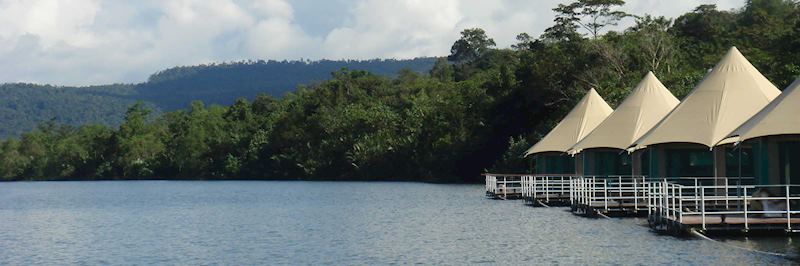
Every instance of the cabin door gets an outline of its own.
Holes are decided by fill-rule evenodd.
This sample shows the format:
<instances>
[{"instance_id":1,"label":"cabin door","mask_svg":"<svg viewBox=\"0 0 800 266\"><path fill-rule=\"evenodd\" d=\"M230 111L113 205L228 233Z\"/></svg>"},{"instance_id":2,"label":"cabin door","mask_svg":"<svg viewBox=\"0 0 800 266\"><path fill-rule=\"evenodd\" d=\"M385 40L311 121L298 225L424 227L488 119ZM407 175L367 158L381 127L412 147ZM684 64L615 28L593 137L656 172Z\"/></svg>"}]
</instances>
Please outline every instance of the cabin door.
<instances>
[{"instance_id":1,"label":"cabin door","mask_svg":"<svg viewBox=\"0 0 800 266\"><path fill-rule=\"evenodd\" d=\"M779 143L779 171L782 184L792 184L796 185L800 184L800 141L787 141Z\"/></svg>"}]
</instances>

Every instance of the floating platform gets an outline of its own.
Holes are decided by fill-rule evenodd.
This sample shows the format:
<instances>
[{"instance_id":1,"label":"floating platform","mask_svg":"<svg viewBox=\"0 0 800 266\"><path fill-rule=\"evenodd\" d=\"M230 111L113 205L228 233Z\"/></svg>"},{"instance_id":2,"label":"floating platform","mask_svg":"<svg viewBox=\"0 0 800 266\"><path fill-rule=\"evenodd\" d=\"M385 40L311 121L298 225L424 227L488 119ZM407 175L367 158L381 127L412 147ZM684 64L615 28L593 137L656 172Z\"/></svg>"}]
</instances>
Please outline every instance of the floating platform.
<instances>
[{"instance_id":1,"label":"floating platform","mask_svg":"<svg viewBox=\"0 0 800 266\"><path fill-rule=\"evenodd\" d=\"M791 233L800 232L800 195L795 193L800 190L800 186L792 185L730 185L726 183L718 186L710 185L683 185L666 182L653 183L652 197L648 209L648 221L651 228L656 231L676 235L687 235L691 230L706 231L740 232L763 231L774 231Z\"/></svg>"},{"instance_id":2,"label":"floating platform","mask_svg":"<svg viewBox=\"0 0 800 266\"><path fill-rule=\"evenodd\" d=\"M490 174L484 174L486 183L485 186L487 197L505 200L518 199L522 199L522 191L521 180L523 175L512 174L508 175Z\"/></svg>"},{"instance_id":3,"label":"floating platform","mask_svg":"<svg viewBox=\"0 0 800 266\"><path fill-rule=\"evenodd\" d=\"M571 203L571 196L572 190L571 181L579 176L561 175L527 175L522 177L521 181L522 191L522 197L525 203L532 206L569 206Z\"/></svg>"},{"instance_id":4,"label":"floating platform","mask_svg":"<svg viewBox=\"0 0 800 266\"><path fill-rule=\"evenodd\" d=\"M594 217L601 214L607 216L646 216L648 208L648 199L650 190L650 183L645 176L626 176L598 177L593 176L572 179L571 210L575 213L584 216Z\"/></svg>"}]
</instances>

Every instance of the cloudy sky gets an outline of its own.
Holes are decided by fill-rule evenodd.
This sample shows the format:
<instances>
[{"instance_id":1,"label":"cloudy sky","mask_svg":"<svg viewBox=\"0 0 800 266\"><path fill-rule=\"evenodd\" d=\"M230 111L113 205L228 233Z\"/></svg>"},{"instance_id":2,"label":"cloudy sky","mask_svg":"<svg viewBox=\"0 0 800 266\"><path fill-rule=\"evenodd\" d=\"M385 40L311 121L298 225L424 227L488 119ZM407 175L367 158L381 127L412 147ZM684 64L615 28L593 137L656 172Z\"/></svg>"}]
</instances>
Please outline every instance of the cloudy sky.
<instances>
[{"instance_id":1,"label":"cloudy sky","mask_svg":"<svg viewBox=\"0 0 800 266\"><path fill-rule=\"evenodd\" d=\"M553 14L551 8L564 1L552 0L141 0L134 1L68 0L0 0L0 82L28 82L67 85L83 85L143 81L153 72L173 66L248 59L344 59L405 58L446 55L462 28L483 27L500 47L509 47L518 33L527 32L537 36L552 24ZM637 14L650 14L674 17L690 10L700 4L715 3L721 9L739 8L745 0L630 0L624 10Z\"/></svg>"}]
</instances>

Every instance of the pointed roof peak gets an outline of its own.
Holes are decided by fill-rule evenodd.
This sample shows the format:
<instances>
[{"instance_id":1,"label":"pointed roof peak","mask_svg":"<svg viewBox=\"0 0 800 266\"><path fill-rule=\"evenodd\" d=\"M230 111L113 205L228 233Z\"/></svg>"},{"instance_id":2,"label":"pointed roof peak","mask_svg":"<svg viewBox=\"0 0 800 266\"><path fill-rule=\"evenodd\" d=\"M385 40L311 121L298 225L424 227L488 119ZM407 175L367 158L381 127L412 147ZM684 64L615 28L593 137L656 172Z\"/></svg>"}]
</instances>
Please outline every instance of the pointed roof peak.
<instances>
[{"instance_id":1,"label":"pointed roof peak","mask_svg":"<svg viewBox=\"0 0 800 266\"><path fill-rule=\"evenodd\" d=\"M722 58L714 69L719 69L723 66L730 65L743 65L748 68L752 68L751 72L752 71L757 71L754 67L734 45L728 51Z\"/></svg>"},{"instance_id":2,"label":"pointed roof peak","mask_svg":"<svg viewBox=\"0 0 800 266\"><path fill-rule=\"evenodd\" d=\"M637 84L633 89L631 93L635 93L642 89L646 87L651 87L662 88L667 89L665 87L655 75L652 71L649 71Z\"/></svg>"},{"instance_id":3,"label":"pointed roof peak","mask_svg":"<svg viewBox=\"0 0 800 266\"><path fill-rule=\"evenodd\" d=\"M765 106L781 92L768 80L742 55L736 47L732 47L728 52L694 89L683 100L678 106L657 125L636 142L638 148L656 144L681 142L701 144L710 147L717 145L733 130L755 114Z\"/></svg>"},{"instance_id":4,"label":"pointed roof peak","mask_svg":"<svg viewBox=\"0 0 800 266\"><path fill-rule=\"evenodd\" d=\"M628 148L631 144L654 126L676 106L679 102L651 71L649 72L630 93L614 112L584 138L570 149L567 153L576 154L585 149L598 148L614 148L622 150Z\"/></svg>"},{"instance_id":5,"label":"pointed roof peak","mask_svg":"<svg viewBox=\"0 0 800 266\"><path fill-rule=\"evenodd\" d=\"M645 81L649 82L656 81L660 83L660 82L653 72L652 71L648 71L647 73L642 79L640 83L644 83Z\"/></svg>"},{"instance_id":6,"label":"pointed roof peak","mask_svg":"<svg viewBox=\"0 0 800 266\"><path fill-rule=\"evenodd\" d=\"M727 136L734 139L739 142L759 137L775 135L791 135L800 134L800 119L797 115L800 111L800 84L800 77L791 84L775 99L731 133Z\"/></svg>"},{"instance_id":7,"label":"pointed roof peak","mask_svg":"<svg viewBox=\"0 0 800 266\"><path fill-rule=\"evenodd\" d=\"M583 138L614 111L592 87L586 94L573 108L547 135L525 152L525 156L538 153L551 152L565 152Z\"/></svg>"}]
</instances>

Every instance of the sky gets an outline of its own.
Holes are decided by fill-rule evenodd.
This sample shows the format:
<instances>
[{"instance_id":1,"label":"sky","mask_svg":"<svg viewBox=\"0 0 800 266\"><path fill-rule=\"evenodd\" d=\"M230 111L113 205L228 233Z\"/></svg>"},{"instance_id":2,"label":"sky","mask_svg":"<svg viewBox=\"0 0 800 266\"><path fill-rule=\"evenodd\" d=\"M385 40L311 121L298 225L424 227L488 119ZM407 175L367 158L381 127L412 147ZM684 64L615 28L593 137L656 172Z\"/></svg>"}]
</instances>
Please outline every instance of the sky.
<instances>
[{"instance_id":1,"label":"sky","mask_svg":"<svg viewBox=\"0 0 800 266\"><path fill-rule=\"evenodd\" d=\"M0 82L25 82L64 85L87 85L144 82L151 73L174 66L245 60L345 59L404 58L446 55L462 29L477 27L485 29L501 48L508 47L515 42L515 36L524 31L536 37L553 24L553 6L570 1L556 0L140 0L133 1L102 0L0 0ZM742 7L744 0L629 0L623 10L632 13L676 17L701 4L717 4L719 9L725 10ZM627 20L620 27L632 24L633 20Z\"/></svg>"}]
</instances>

